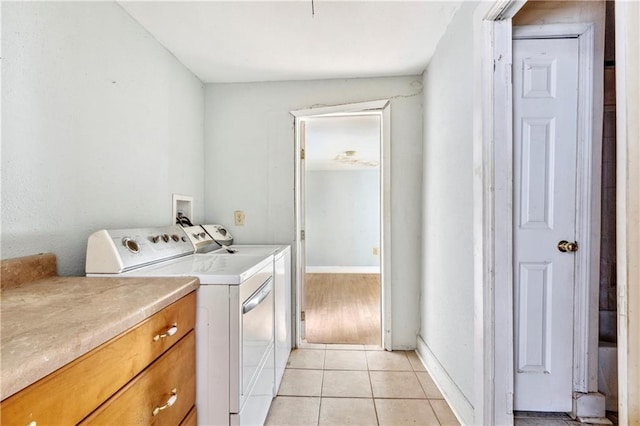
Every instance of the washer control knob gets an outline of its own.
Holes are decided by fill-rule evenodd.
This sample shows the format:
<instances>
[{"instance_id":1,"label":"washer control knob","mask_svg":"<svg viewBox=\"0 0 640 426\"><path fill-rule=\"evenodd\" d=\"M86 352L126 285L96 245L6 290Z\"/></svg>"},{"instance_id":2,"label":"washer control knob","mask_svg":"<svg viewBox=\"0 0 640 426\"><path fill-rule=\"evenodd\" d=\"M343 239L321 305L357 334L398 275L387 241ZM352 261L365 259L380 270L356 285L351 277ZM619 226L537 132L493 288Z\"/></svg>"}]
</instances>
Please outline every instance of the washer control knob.
<instances>
[{"instance_id":1,"label":"washer control knob","mask_svg":"<svg viewBox=\"0 0 640 426\"><path fill-rule=\"evenodd\" d=\"M122 243L128 250L135 254L140 252L140 247L138 243L134 240L128 237L124 237L126 238L123 238Z\"/></svg>"},{"instance_id":2,"label":"washer control knob","mask_svg":"<svg viewBox=\"0 0 640 426\"><path fill-rule=\"evenodd\" d=\"M184 242L188 241L187 240L187 238L183 236L182 238L181 236L181 240Z\"/></svg>"},{"instance_id":3,"label":"washer control knob","mask_svg":"<svg viewBox=\"0 0 640 426\"><path fill-rule=\"evenodd\" d=\"M226 236L227 232L227 230L221 227L220 228L219 226L218 231L222 236Z\"/></svg>"},{"instance_id":4,"label":"washer control knob","mask_svg":"<svg viewBox=\"0 0 640 426\"><path fill-rule=\"evenodd\" d=\"M200 239L200 235L196 233L193 233L193 237L197 239Z\"/></svg>"},{"instance_id":5,"label":"washer control knob","mask_svg":"<svg viewBox=\"0 0 640 426\"><path fill-rule=\"evenodd\" d=\"M173 241L178 242L180 239L178 235L174 234L171 237Z\"/></svg>"},{"instance_id":6,"label":"washer control knob","mask_svg":"<svg viewBox=\"0 0 640 426\"><path fill-rule=\"evenodd\" d=\"M206 238L206 234L207 233L203 232L198 235L202 238Z\"/></svg>"},{"instance_id":7,"label":"washer control knob","mask_svg":"<svg viewBox=\"0 0 640 426\"><path fill-rule=\"evenodd\" d=\"M162 238L164 242L168 242L169 240L169 236L168 234L164 234L163 233Z\"/></svg>"},{"instance_id":8,"label":"washer control knob","mask_svg":"<svg viewBox=\"0 0 640 426\"><path fill-rule=\"evenodd\" d=\"M151 236L150 239L154 244L159 242L160 237L157 235L155 236Z\"/></svg>"}]
</instances>

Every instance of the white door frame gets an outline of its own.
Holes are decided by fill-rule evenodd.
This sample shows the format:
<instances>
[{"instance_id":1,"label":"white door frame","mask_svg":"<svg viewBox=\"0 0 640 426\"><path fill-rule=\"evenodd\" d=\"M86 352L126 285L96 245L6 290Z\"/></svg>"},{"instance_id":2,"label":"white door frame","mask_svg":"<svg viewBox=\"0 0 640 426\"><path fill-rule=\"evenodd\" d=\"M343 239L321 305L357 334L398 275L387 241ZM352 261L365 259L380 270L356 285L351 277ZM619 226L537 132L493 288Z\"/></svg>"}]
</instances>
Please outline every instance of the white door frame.
<instances>
[{"instance_id":1,"label":"white door frame","mask_svg":"<svg viewBox=\"0 0 640 426\"><path fill-rule=\"evenodd\" d=\"M390 193L391 182L390 129L390 100L381 100L334 106L314 108L291 111L294 118L295 148L295 215L296 279L295 334L297 347L301 344L303 340L300 308L303 304L302 295L302 286L304 278L305 266L302 257L302 249L301 235L303 219L301 215L303 208L301 201L302 180L301 137L299 130L301 122L308 118L322 116L337 116L370 114L381 116L381 164L380 187L381 217L381 231L380 235L381 257L381 344L387 351L392 349L391 314L391 200Z\"/></svg>"},{"instance_id":2,"label":"white door frame","mask_svg":"<svg viewBox=\"0 0 640 426\"><path fill-rule=\"evenodd\" d=\"M523 1L495 1L484 13L480 27L476 30L482 43L476 63L480 70L476 88L480 96L476 98L476 122L478 130L474 147L474 170L478 170L474 180L474 237L476 296L475 308L477 321L475 331L478 344L476 360L476 422L486 424L513 424L514 357L513 312L513 236L512 93L511 81L512 59L512 36L511 19L523 5ZM597 391L597 320L600 217L600 193L591 189L600 187L600 158L601 130L594 123L600 121L593 115L593 24L533 26L516 30L517 36L560 37L579 36L580 53L578 147L577 230L576 240L581 243L581 255L576 261L576 282L589 282L589 289L576 288L574 359L574 392Z\"/></svg>"},{"instance_id":3,"label":"white door frame","mask_svg":"<svg viewBox=\"0 0 640 426\"><path fill-rule=\"evenodd\" d=\"M640 114L640 60L638 53L640 46L640 6L639 2L615 1L616 69L617 189L617 233L618 343L619 413L619 425L638 424L640 420L640 291L638 284L640 280L640 224L638 220L640 213L640 126L637 119Z\"/></svg>"}]
</instances>

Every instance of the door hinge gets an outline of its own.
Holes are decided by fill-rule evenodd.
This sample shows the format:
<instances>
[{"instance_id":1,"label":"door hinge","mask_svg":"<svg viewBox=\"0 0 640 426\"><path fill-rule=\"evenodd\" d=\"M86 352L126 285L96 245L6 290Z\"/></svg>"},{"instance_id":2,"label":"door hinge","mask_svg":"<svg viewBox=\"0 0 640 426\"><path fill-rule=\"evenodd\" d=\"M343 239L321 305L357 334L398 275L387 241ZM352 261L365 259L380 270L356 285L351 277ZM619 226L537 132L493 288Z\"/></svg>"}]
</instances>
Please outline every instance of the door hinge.
<instances>
[{"instance_id":1,"label":"door hinge","mask_svg":"<svg viewBox=\"0 0 640 426\"><path fill-rule=\"evenodd\" d=\"M301 311L300 317L301 321L305 321L306 317L306 313L305 311Z\"/></svg>"},{"instance_id":2,"label":"door hinge","mask_svg":"<svg viewBox=\"0 0 640 426\"><path fill-rule=\"evenodd\" d=\"M304 160L305 158L305 150L303 147L300 152L300 156L301 160Z\"/></svg>"},{"instance_id":3,"label":"door hinge","mask_svg":"<svg viewBox=\"0 0 640 426\"><path fill-rule=\"evenodd\" d=\"M301 240L305 240L305 230L301 230Z\"/></svg>"}]
</instances>

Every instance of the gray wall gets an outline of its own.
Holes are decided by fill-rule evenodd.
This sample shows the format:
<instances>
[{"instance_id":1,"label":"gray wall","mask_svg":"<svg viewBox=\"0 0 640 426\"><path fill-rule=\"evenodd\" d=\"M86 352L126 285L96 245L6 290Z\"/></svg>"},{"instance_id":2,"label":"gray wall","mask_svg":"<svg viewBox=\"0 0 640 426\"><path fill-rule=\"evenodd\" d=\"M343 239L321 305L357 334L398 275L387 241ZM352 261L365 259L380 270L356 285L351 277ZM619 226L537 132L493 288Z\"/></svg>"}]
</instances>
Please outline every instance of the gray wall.
<instances>
[{"instance_id":1,"label":"gray wall","mask_svg":"<svg viewBox=\"0 0 640 426\"><path fill-rule=\"evenodd\" d=\"M472 406L474 399L474 303L473 212L473 95L474 67L473 12L478 3L466 3L459 10L450 24L436 51L424 75L423 198L423 240L422 251L421 320L420 336L446 373Z\"/></svg>"},{"instance_id":2,"label":"gray wall","mask_svg":"<svg viewBox=\"0 0 640 426\"><path fill-rule=\"evenodd\" d=\"M83 275L87 236L97 229L170 224L172 192L194 196L196 219L203 216L203 113L203 84L115 3L91 2L2 2L2 259L50 251L58 255L59 273L63 275Z\"/></svg>"},{"instance_id":3,"label":"gray wall","mask_svg":"<svg viewBox=\"0 0 640 426\"><path fill-rule=\"evenodd\" d=\"M418 307L420 271L422 132L422 82L420 77L389 78L236 84L206 84L205 169L206 221L227 224L238 243L294 243L294 134L292 110L391 98L391 219L393 346L398 349L415 347L419 321ZM245 226L233 226L233 210L245 210Z\"/></svg>"},{"instance_id":4,"label":"gray wall","mask_svg":"<svg viewBox=\"0 0 640 426\"><path fill-rule=\"evenodd\" d=\"M364 266L375 267L380 265L380 257L373 254L373 247L380 247L380 221L379 170L332 171L306 171L306 219L305 224L306 240L306 259L307 267L341 267Z\"/></svg>"}]
</instances>

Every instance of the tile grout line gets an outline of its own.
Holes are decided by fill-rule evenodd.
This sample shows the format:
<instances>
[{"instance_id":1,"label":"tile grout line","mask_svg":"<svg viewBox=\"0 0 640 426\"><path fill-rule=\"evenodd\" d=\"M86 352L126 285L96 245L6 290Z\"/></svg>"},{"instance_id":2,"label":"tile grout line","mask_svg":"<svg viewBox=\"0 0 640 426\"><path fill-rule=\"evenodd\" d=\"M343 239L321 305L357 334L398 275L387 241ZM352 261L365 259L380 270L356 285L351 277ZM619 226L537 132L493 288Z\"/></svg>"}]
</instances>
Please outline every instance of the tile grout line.
<instances>
[{"instance_id":1,"label":"tile grout line","mask_svg":"<svg viewBox=\"0 0 640 426\"><path fill-rule=\"evenodd\" d=\"M318 413L316 425L319 426L320 424L320 420L322 408L323 398L324 379L326 360L326 346L325 344L325 349L323 349L324 355L323 353L322 370L322 377L320 389L320 396L319 400Z\"/></svg>"},{"instance_id":2,"label":"tile grout line","mask_svg":"<svg viewBox=\"0 0 640 426\"><path fill-rule=\"evenodd\" d=\"M431 400L427 394L425 387L422 383L417 374L418 373L416 370L414 365L409 358L408 352L405 352L414 374L416 377L421 388L422 389L426 399L439 425L442 425L442 423L435 408L432 404Z\"/></svg>"},{"instance_id":3,"label":"tile grout line","mask_svg":"<svg viewBox=\"0 0 640 426\"><path fill-rule=\"evenodd\" d=\"M376 399L374 393L371 376L371 371L369 367L369 364L367 352L365 350L365 357L367 364L367 375L369 379L369 381L371 393L372 400L374 408L374 413L376 418L376 422L378 426L380 424L380 420L378 414L377 406L376 403Z\"/></svg>"},{"instance_id":4,"label":"tile grout line","mask_svg":"<svg viewBox=\"0 0 640 426\"><path fill-rule=\"evenodd\" d=\"M430 407L431 407L432 412L433 412L436 419L441 426L442 424L442 423L434 406L432 405L431 400L427 399L428 402Z\"/></svg>"},{"instance_id":5,"label":"tile grout line","mask_svg":"<svg viewBox=\"0 0 640 426\"><path fill-rule=\"evenodd\" d=\"M318 412L316 421L316 425L319 426L320 422L320 417L322 406L322 397L319 398Z\"/></svg>"}]
</instances>

